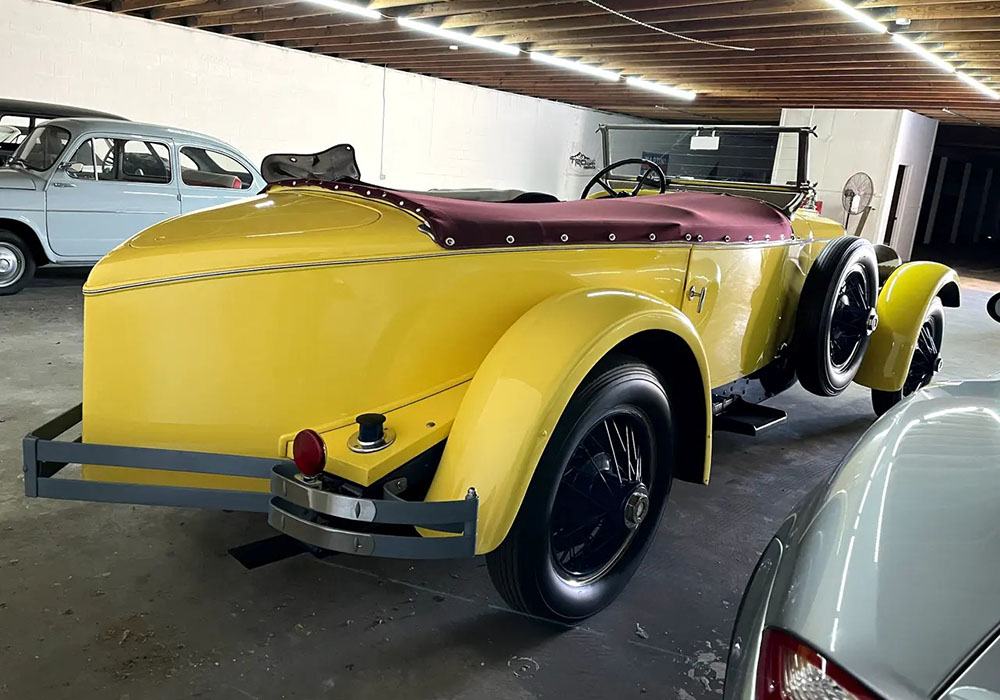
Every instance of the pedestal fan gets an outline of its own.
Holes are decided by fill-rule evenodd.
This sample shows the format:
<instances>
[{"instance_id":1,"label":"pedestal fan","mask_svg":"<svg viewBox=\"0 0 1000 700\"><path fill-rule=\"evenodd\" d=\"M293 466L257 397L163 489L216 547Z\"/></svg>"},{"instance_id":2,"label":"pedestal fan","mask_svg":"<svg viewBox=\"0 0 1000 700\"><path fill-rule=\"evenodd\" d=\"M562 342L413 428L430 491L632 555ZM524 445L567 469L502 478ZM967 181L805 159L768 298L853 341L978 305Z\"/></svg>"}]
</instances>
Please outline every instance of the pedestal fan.
<instances>
[{"instance_id":1,"label":"pedestal fan","mask_svg":"<svg viewBox=\"0 0 1000 700\"><path fill-rule=\"evenodd\" d=\"M845 213L845 232L849 232L848 227L851 216L863 213L867 214L874 192L873 180L866 172L857 172L848 178L842 192L842 202ZM866 219L862 218L861 226L862 228Z\"/></svg>"}]
</instances>

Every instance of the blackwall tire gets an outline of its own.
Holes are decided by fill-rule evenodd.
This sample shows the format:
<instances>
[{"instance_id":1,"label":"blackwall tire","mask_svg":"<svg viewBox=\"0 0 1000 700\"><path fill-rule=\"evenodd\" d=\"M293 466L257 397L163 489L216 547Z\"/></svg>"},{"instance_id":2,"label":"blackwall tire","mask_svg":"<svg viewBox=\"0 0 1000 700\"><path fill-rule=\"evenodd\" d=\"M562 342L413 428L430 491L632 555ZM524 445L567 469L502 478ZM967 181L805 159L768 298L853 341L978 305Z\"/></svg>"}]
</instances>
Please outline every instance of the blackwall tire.
<instances>
[{"instance_id":1,"label":"blackwall tire","mask_svg":"<svg viewBox=\"0 0 1000 700\"><path fill-rule=\"evenodd\" d=\"M940 367L939 356L943 340L945 322L943 305L939 298L934 298L921 326L920 334L909 365L903 387L897 391L872 390L871 394L873 410L877 416L881 416L902 400L930 383L934 375Z\"/></svg>"},{"instance_id":2,"label":"blackwall tire","mask_svg":"<svg viewBox=\"0 0 1000 700\"><path fill-rule=\"evenodd\" d=\"M503 543L486 557L489 574L499 593L511 608L527 614L571 624L591 616L614 601L638 568L658 527L670 489L674 469L676 446L669 394L657 375L645 364L624 356L609 356L595 368L570 400L541 458L514 523ZM585 543L578 550L572 543L592 533L589 552ZM595 436L606 429L610 443L598 443ZM618 445L610 455L600 444ZM577 523L584 523L583 536L577 534ZM593 486L586 498L576 494ZM573 509L574 498L580 503L580 511ZM629 455L619 448L627 443Z\"/></svg>"},{"instance_id":3,"label":"blackwall tire","mask_svg":"<svg viewBox=\"0 0 1000 700\"><path fill-rule=\"evenodd\" d=\"M867 240L845 235L827 244L814 262L805 280L798 304L795 335L795 355L797 376L803 387L816 395L830 397L840 394L850 385L859 369L876 323L875 309L878 292L877 264L873 247Z\"/></svg>"},{"instance_id":4,"label":"blackwall tire","mask_svg":"<svg viewBox=\"0 0 1000 700\"><path fill-rule=\"evenodd\" d=\"M0 296L13 295L22 290L33 278L36 266L31 250L21 237L7 230L0 229Z\"/></svg>"}]
</instances>

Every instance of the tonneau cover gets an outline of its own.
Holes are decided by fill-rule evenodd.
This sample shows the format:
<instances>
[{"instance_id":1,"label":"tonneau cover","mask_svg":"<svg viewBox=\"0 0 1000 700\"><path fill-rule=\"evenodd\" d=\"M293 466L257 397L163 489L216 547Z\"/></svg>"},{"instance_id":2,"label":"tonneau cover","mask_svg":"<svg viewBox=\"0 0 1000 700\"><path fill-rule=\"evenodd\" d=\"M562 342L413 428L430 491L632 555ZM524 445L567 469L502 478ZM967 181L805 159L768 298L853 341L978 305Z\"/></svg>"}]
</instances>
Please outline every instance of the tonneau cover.
<instances>
[{"instance_id":1,"label":"tonneau cover","mask_svg":"<svg viewBox=\"0 0 1000 700\"><path fill-rule=\"evenodd\" d=\"M617 242L622 243L688 241L755 241L788 239L792 237L791 225L785 215L773 207L754 199L721 194L682 192L622 198L605 198L545 203L514 203L470 201L382 189L364 183L301 181L285 181L277 184L282 186L311 185L385 201L413 213L427 221L434 239L443 246L454 249Z\"/></svg>"}]
</instances>

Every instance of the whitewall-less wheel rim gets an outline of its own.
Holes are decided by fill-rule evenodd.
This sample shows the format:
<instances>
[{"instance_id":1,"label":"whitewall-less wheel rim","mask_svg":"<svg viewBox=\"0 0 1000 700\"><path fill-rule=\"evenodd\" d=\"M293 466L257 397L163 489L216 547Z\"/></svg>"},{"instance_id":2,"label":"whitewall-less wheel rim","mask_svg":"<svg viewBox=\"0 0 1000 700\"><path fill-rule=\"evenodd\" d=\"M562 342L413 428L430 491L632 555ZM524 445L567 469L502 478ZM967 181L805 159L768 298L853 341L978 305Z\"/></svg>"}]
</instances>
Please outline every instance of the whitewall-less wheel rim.
<instances>
[{"instance_id":1,"label":"whitewall-less wheel rim","mask_svg":"<svg viewBox=\"0 0 1000 700\"><path fill-rule=\"evenodd\" d=\"M558 575L570 585L582 586L595 582L613 569L627 549L649 511L653 453L652 432L647 422L633 411L620 410L605 417L588 431L571 455L556 495L550 529L550 550Z\"/></svg>"},{"instance_id":2,"label":"whitewall-less wheel rim","mask_svg":"<svg viewBox=\"0 0 1000 700\"><path fill-rule=\"evenodd\" d=\"M0 243L0 288L12 286L24 275L25 261L22 251L15 246L5 243Z\"/></svg>"}]
</instances>

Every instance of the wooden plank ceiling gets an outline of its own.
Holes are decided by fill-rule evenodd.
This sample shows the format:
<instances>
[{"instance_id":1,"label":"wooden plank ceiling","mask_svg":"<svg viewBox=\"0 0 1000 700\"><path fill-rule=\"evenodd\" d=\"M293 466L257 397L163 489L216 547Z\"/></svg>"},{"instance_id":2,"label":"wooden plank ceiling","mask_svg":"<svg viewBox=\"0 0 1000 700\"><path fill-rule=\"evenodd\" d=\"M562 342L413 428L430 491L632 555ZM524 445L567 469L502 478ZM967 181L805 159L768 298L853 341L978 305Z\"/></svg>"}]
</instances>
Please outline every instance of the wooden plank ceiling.
<instances>
[{"instance_id":1,"label":"wooden plank ceiling","mask_svg":"<svg viewBox=\"0 0 1000 700\"><path fill-rule=\"evenodd\" d=\"M642 22L703 41L719 42L755 50L722 49L668 36L639 25L583 0L373 0L367 5L388 17L377 22L345 14L307 0L62 0L121 13L127 13L332 56L611 111L670 121L777 122L781 107L859 107L908 108L946 122L1000 126L1000 104L918 56L820 0L602 0L602 4ZM857 7L1000 91L1000 1L964 0L862 0ZM518 45L526 51L541 51L696 91L697 99L686 102L618 83L613 84L529 60L526 54L511 57L463 45L452 51L447 40L402 28L392 17L420 18L442 27Z\"/></svg>"}]
</instances>

